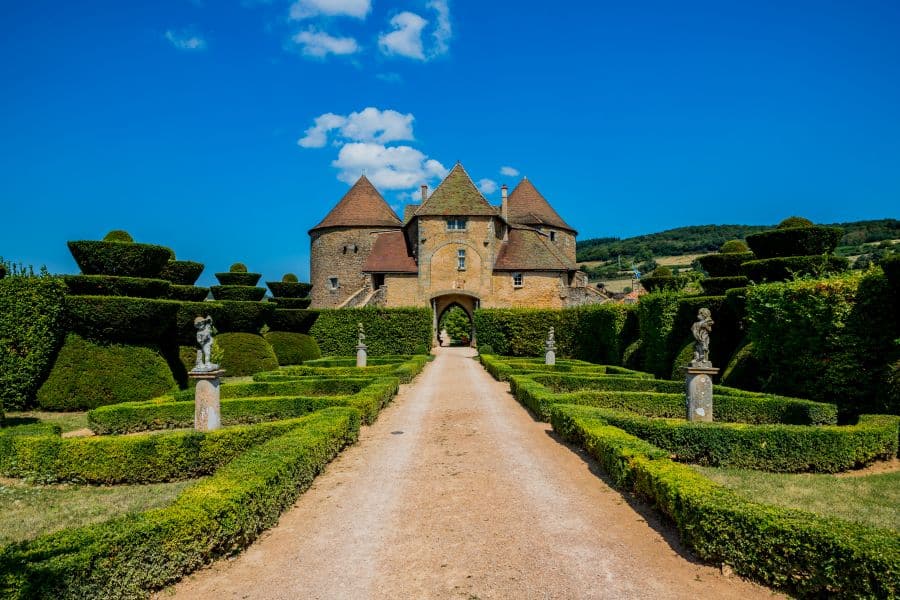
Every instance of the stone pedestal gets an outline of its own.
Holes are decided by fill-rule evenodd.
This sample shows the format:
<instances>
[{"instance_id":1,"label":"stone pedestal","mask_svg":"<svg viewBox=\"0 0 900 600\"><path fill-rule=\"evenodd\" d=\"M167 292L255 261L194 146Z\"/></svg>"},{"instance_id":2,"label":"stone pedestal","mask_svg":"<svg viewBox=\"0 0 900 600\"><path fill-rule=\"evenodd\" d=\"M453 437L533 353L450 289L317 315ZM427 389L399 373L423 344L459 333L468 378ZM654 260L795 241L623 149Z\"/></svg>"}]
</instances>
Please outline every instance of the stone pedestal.
<instances>
[{"instance_id":1,"label":"stone pedestal","mask_svg":"<svg viewBox=\"0 0 900 600\"><path fill-rule=\"evenodd\" d=\"M545 365L555 365L556 359L555 350L551 349L548 349L545 354Z\"/></svg>"},{"instance_id":2,"label":"stone pedestal","mask_svg":"<svg viewBox=\"0 0 900 600\"><path fill-rule=\"evenodd\" d=\"M211 431L221 428L220 389L220 378L226 373L222 368L211 371L192 371L187 374L189 378L196 381L195 394L195 406L194 429L198 431Z\"/></svg>"},{"instance_id":3,"label":"stone pedestal","mask_svg":"<svg viewBox=\"0 0 900 600\"><path fill-rule=\"evenodd\" d=\"M686 366L685 370L686 374L686 415L688 421L703 422L713 422L713 388L712 377L719 372L718 368L703 366Z\"/></svg>"},{"instance_id":4,"label":"stone pedestal","mask_svg":"<svg viewBox=\"0 0 900 600\"><path fill-rule=\"evenodd\" d=\"M357 350L356 365L359 368L367 366L367 345L361 344L356 347Z\"/></svg>"}]
</instances>

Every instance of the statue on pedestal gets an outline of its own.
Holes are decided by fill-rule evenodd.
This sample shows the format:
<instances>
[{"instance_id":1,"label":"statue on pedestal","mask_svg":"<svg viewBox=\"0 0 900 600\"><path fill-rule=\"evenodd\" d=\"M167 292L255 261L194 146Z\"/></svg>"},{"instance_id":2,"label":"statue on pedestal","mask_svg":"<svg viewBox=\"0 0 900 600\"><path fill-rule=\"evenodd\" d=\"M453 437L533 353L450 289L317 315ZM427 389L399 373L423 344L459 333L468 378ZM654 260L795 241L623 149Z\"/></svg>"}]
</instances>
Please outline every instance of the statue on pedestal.
<instances>
[{"instance_id":1,"label":"statue on pedestal","mask_svg":"<svg viewBox=\"0 0 900 600\"><path fill-rule=\"evenodd\" d=\"M695 340L693 358L689 366L694 367L713 367L709 359L709 350L710 336L714 322L711 316L711 311L707 308L701 308L698 312L697 321L692 325L691 330Z\"/></svg>"},{"instance_id":2,"label":"statue on pedestal","mask_svg":"<svg viewBox=\"0 0 900 600\"><path fill-rule=\"evenodd\" d=\"M197 330L196 337L198 347L195 367L192 370L192 372L204 372L217 370L219 366L211 362L212 347L214 334L213 321L210 316L203 317L199 316L194 319L195 330Z\"/></svg>"}]
</instances>

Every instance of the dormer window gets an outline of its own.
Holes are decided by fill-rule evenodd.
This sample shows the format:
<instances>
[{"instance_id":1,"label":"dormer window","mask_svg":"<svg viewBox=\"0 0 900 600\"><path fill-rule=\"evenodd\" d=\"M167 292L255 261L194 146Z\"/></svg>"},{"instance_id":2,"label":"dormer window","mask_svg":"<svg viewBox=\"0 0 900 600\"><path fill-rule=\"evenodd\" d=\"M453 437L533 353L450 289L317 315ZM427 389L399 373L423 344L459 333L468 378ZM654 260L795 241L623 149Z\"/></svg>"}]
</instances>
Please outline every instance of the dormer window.
<instances>
[{"instance_id":1,"label":"dormer window","mask_svg":"<svg viewBox=\"0 0 900 600\"><path fill-rule=\"evenodd\" d=\"M465 231L467 227L467 219L460 217L453 218L449 218L446 220L447 224L447 231Z\"/></svg>"}]
</instances>

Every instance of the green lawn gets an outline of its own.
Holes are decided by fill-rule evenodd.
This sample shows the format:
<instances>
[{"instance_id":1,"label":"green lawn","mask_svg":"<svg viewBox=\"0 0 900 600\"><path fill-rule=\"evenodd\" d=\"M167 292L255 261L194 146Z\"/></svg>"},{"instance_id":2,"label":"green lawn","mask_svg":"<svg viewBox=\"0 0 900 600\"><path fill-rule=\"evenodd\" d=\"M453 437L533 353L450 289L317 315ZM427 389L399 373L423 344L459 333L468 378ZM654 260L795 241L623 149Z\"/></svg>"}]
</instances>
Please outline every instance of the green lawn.
<instances>
[{"instance_id":1,"label":"green lawn","mask_svg":"<svg viewBox=\"0 0 900 600\"><path fill-rule=\"evenodd\" d=\"M805 510L823 515L837 517L864 524L900 531L900 472L876 474L854 477L840 477L828 474L780 474L746 470L702 467L693 467L713 480L734 490L744 497L757 502Z\"/></svg>"},{"instance_id":2,"label":"green lawn","mask_svg":"<svg viewBox=\"0 0 900 600\"><path fill-rule=\"evenodd\" d=\"M178 494L197 480L168 483L140 485L102 486L57 485L46 486L26 484L18 480L0 479L0 545L29 539L66 528L101 522L122 514L142 511L163 506L173 501Z\"/></svg>"},{"instance_id":3,"label":"green lawn","mask_svg":"<svg viewBox=\"0 0 900 600\"><path fill-rule=\"evenodd\" d=\"M28 411L26 412L6 412L6 425L8 426L38 422L45 422L59 425L62 429L62 433L88 428L87 416L87 412L58 412Z\"/></svg>"}]
</instances>

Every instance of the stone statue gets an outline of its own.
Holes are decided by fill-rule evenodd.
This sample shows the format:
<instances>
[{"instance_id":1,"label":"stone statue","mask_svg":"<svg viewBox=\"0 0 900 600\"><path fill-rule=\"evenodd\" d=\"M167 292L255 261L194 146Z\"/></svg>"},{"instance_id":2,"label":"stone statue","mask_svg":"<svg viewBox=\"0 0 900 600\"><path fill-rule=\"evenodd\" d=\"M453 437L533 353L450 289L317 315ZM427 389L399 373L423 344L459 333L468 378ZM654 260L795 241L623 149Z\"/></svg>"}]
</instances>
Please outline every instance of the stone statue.
<instances>
[{"instance_id":1,"label":"stone statue","mask_svg":"<svg viewBox=\"0 0 900 600\"><path fill-rule=\"evenodd\" d=\"M364 330L363 324L358 321L358 337L356 366L359 368L367 366L367 347L365 343L366 336Z\"/></svg>"},{"instance_id":2,"label":"stone statue","mask_svg":"<svg viewBox=\"0 0 900 600\"><path fill-rule=\"evenodd\" d=\"M195 330L197 330L196 337L198 348L196 362L193 372L214 371L218 369L218 365L212 364L211 359L212 346L214 333L213 321L210 316L203 317L197 316L194 321Z\"/></svg>"},{"instance_id":3,"label":"stone statue","mask_svg":"<svg viewBox=\"0 0 900 600\"><path fill-rule=\"evenodd\" d=\"M548 347L555 347L555 328L551 327L549 330L547 343Z\"/></svg>"},{"instance_id":4,"label":"stone statue","mask_svg":"<svg viewBox=\"0 0 900 600\"><path fill-rule=\"evenodd\" d=\"M693 358L689 366L696 367L711 367L712 365L709 359L709 351L710 335L714 322L711 316L711 311L707 308L701 308L698 312L697 321L691 326L691 331L695 339Z\"/></svg>"},{"instance_id":5,"label":"stone statue","mask_svg":"<svg viewBox=\"0 0 900 600\"><path fill-rule=\"evenodd\" d=\"M366 337L363 324L360 322L358 322L358 346L364 346Z\"/></svg>"},{"instance_id":6,"label":"stone statue","mask_svg":"<svg viewBox=\"0 0 900 600\"><path fill-rule=\"evenodd\" d=\"M556 360L555 349L555 328L551 327L548 334L548 338L545 344L546 351L545 352L545 365L555 365Z\"/></svg>"}]
</instances>

